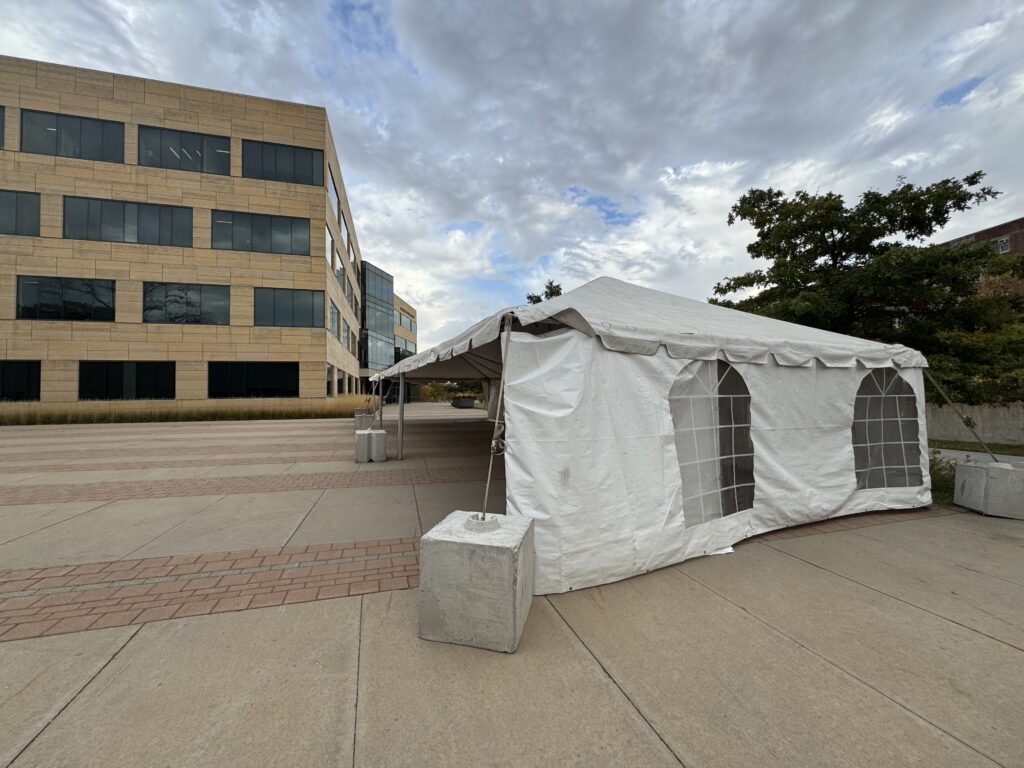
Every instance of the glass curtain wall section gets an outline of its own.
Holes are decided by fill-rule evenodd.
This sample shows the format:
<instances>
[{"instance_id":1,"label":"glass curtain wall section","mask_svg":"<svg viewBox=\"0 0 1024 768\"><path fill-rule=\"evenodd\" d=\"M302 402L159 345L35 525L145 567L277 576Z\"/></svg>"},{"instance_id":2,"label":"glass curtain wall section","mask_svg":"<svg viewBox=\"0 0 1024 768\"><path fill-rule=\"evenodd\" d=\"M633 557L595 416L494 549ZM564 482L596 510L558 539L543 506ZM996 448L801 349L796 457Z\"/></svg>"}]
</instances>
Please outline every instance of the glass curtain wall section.
<instances>
[{"instance_id":1,"label":"glass curtain wall section","mask_svg":"<svg viewBox=\"0 0 1024 768\"><path fill-rule=\"evenodd\" d=\"M361 277L361 285L363 298L362 313L361 348L361 367L377 370L382 370L394 364L394 303L393 278L390 274L364 261Z\"/></svg>"}]
</instances>

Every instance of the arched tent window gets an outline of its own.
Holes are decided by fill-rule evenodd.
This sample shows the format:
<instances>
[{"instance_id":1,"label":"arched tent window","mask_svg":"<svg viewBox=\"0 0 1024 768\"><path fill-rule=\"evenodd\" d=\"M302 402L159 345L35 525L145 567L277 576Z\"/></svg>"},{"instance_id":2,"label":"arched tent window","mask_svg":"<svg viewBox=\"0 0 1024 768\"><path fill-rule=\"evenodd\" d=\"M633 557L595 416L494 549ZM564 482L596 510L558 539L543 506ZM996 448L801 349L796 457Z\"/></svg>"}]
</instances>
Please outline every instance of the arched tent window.
<instances>
[{"instance_id":1,"label":"arched tent window","mask_svg":"<svg viewBox=\"0 0 1024 768\"><path fill-rule=\"evenodd\" d=\"M873 369L864 377L856 394L852 437L857 485L858 489L918 486L923 485L916 394L908 382L902 378L894 368Z\"/></svg>"},{"instance_id":2,"label":"arched tent window","mask_svg":"<svg viewBox=\"0 0 1024 768\"><path fill-rule=\"evenodd\" d=\"M669 392L669 404L674 426L675 443L681 474L685 523L688 527L752 508L754 495L754 457L750 429L750 394L740 374L725 361L694 361L682 369Z\"/></svg>"}]
</instances>

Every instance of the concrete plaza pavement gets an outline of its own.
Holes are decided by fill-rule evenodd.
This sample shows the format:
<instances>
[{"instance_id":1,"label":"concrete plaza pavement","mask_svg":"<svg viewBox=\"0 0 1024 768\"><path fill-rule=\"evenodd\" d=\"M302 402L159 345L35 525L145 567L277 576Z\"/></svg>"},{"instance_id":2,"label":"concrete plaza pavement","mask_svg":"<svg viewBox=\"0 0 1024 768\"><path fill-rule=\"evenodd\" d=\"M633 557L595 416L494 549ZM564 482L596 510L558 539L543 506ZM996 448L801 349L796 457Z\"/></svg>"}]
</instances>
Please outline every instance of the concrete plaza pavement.
<instances>
[{"instance_id":1,"label":"concrete plaza pavement","mask_svg":"<svg viewBox=\"0 0 1024 768\"><path fill-rule=\"evenodd\" d=\"M49 474L43 463L165 463L164 469L193 468L286 465L215 493L178 473L178 496L142 496L162 490L151 481L82 480L90 493L118 493L106 502L44 501L0 506L0 572L17 556L18 579L1 580L0 615L64 609L60 600L105 589L121 600L153 600L156 589L203 585L181 607L117 608L124 624L0 642L0 767L276 765L407 766L749 766L1024 766L1024 523L978 516L955 508L859 516L781 531L739 544L734 554L698 559L604 587L535 599L519 651L512 656L418 640L415 591L411 575L415 536L452 509L482 497L486 424L448 421L450 411L426 408L407 445L411 470L372 469L377 485L337 486L365 470L287 472L297 464L346 464L348 423L196 425L158 435L161 454L150 453L156 425L122 425L119 437L75 435L77 456L57 456L48 436L24 428L0 467ZM375 492L371 510L323 502L330 491ZM253 583L293 576L275 604ZM353 582L311 587L301 579L334 579L360 568L372 574ZM37 622L44 634L92 615ZM51 476L55 488L78 472L108 471L78 468ZM295 476L305 476L302 487L279 489ZM219 590L256 590L253 597ZM244 489L263 482L278 490Z\"/></svg>"}]
</instances>

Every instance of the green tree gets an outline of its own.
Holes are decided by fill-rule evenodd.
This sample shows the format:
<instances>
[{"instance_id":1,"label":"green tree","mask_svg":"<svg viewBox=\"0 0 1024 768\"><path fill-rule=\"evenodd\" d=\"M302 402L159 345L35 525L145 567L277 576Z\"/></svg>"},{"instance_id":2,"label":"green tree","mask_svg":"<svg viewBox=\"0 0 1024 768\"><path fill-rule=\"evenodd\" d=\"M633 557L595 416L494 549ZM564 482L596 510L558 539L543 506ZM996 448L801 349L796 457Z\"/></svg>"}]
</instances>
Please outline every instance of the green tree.
<instances>
[{"instance_id":1,"label":"green tree","mask_svg":"<svg viewBox=\"0 0 1024 768\"><path fill-rule=\"evenodd\" d=\"M549 299L562 295L562 286L550 279L546 283L543 291L543 295L527 293L526 297L529 304L537 304Z\"/></svg>"},{"instance_id":2,"label":"green tree","mask_svg":"<svg viewBox=\"0 0 1024 768\"><path fill-rule=\"evenodd\" d=\"M958 179L947 179L922 187L900 179L898 186L886 193L869 190L852 206L836 193L812 194L800 190L791 197L776 189L750 189L731 209L727 222L746 221L754 227L758 238L746 248L752 257L767 265L716 284L714 303L850 335L914 347L928 356L933 372L953 398L968 402L1002 402L1024 398L1024 293L1010 290L980 290L987 279L1005 285L1024 275L1024 259L1019 255L999 255L986 243L957 246L921 244L949 222L950 217L1000 194L982 183L985 174L979 171Z\"/></svg>"}]
</instances>

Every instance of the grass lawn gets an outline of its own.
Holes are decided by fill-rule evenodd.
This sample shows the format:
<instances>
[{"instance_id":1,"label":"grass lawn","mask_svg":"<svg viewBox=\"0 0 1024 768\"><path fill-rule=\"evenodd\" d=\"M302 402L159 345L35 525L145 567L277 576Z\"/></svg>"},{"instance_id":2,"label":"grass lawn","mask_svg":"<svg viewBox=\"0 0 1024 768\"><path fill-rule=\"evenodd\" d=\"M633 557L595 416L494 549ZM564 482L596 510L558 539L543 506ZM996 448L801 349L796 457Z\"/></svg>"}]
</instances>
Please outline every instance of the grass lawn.
<instances>
[{"instance_id":1,"label":"grass lawn","mask_svg":"<svg viewBox=\"0 0 1024 768\"><path fill-rule=\"evenodd\" d=\"M984 449L978 443L967 441L932 440L929 440L929 446L933 449L939 449L956 450L976 452L984 452ZM1017 456L1024 456L1024 446L1018 445L996 444L991 443L987 445L994 453Z\"/></svg>"}]
</instances>

